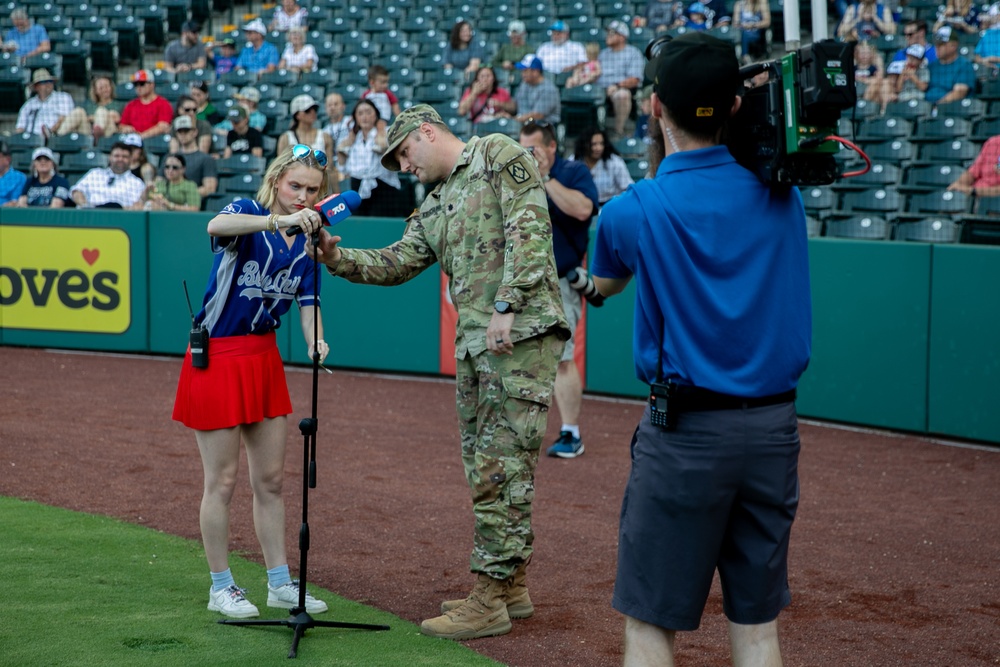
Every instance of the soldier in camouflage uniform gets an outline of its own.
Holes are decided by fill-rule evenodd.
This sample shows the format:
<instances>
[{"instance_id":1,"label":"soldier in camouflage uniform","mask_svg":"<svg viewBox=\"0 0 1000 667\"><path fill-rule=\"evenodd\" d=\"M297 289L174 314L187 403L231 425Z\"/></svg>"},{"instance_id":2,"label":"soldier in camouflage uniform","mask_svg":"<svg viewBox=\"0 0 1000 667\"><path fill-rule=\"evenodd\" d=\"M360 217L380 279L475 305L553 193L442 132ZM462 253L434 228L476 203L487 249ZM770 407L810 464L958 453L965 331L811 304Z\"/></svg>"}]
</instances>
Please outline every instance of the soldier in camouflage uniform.
<instances>
[{"instance_id":1,"label":"soldier in camouflage uniform","mask_svg":"<svg viewBox=\"0 0 1000 667\"><path fill-rule=\"evenodd\" d=\"M409 218L402 240L382 250L341 249L338 238L323 230L316 253L332 274L354 282L384 285L400 285L438 261L450 280L450 293L459 315L456 338L456 389L463 463L473 502L475 530L471 567L478 580L468 598L443 602L442 615L422 622L421 631L430 636L465 639L503 634L511 630L510 618L528 618L534 611L524 583L524 570L532 551L531 511L534 494L534 473L545 428L559 357L570 332L564 317L552 249L550 220L540 176L533 158L511 138L497 134L462 142L447 129L437 112L428 105L418 105L401 113L388 130L388 146L381 163L390 170L413 172L422 183L440 183Z\"/></svg>"}]
</instances>

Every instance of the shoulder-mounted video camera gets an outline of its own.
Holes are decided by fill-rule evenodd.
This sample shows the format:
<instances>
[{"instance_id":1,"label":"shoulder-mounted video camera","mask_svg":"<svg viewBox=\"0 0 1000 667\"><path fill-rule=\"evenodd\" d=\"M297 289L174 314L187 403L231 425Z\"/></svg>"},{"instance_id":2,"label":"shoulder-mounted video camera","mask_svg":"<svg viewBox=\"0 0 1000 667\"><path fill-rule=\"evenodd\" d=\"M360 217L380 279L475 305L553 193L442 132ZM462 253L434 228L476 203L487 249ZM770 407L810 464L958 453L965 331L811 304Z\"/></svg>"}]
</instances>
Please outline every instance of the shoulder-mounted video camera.
<instances>
[{"instance_id":1,"label":"shoulder-mounted video camera","mask_svg":"<svg viewBox=\"0 0 1000 667\"><path fill-rule=\"evenodd\" d=\"M773 187L831 184L841 176L834 156L840 150L840 139L836 134L842 111L852 108L856 102L853 44L827 40L823 40L784 55L781 59L748 65L739 70L745 83L740 110L726 125L724 141L738 163L754 173L766 184ZM665 35L650 42L645 51L646 59L653 59L671 38ZM755 83L765 72L768 80Z\"/></svg>"}]
</instances>

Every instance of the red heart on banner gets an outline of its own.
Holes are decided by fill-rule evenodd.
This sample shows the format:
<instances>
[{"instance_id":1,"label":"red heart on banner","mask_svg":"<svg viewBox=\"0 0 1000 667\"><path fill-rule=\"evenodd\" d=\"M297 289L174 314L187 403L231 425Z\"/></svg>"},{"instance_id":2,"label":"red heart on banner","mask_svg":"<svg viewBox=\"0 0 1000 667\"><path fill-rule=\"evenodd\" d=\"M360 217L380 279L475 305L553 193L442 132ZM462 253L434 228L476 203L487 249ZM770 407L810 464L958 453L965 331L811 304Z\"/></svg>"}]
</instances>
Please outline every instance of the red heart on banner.
<instances>
[{"instance_id":1,"label":"red heart on banner","mask_svg":"<svg viewBox=\"0 0 1000 667\"><path fill-rule=\"evenodd\" d=\"M97 249L82 249L82 255L84 259L88 264L88 265L93 266L98 259L100 255L100 251Z\"/></svg>"}]
</instances>

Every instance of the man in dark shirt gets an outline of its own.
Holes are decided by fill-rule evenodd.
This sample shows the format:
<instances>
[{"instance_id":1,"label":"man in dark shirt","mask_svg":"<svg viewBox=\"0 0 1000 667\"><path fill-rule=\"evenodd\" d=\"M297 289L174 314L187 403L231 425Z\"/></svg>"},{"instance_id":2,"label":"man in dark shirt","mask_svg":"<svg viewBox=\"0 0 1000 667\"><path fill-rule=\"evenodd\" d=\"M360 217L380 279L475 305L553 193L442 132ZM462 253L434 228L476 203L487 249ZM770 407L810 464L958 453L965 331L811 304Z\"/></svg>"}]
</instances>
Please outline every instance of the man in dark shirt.
<instances>
[{"instance_id":1,"label":"man in dark shirt","mask_svg":"<svg viewBox=\"0 0 1000 667\"><path fill-rule=\"evenodd\" d=\"M240 106L235 106L227 112L227 116L234 128L227 133L227 144L222 157L227 158L234 154L248 153L258 157L263 157L263 135L257 129L250 127L246 110Z\"/></svg>"}]
</instances>

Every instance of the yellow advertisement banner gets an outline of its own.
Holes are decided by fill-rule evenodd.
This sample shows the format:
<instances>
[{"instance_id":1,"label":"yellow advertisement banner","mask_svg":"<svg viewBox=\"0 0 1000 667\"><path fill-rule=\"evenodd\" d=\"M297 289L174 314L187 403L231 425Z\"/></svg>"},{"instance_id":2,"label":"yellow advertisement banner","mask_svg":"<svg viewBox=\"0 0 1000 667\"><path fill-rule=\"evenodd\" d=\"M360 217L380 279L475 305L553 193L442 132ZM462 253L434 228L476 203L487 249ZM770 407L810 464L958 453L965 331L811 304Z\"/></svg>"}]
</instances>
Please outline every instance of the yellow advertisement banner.
<instances>
[{"instance_id":1,"label":"yellow advertisement banner","mask_svg":"<svg viewBox=\"0 0 1000 667\"><path fill-rule=\"evenodd\" d=\"M131 267L130 238L124 230L113 229L2 225L0 229L0 322L4 328L115 334L125 333L131 322Z\"/></svg>"}]
</instances>

